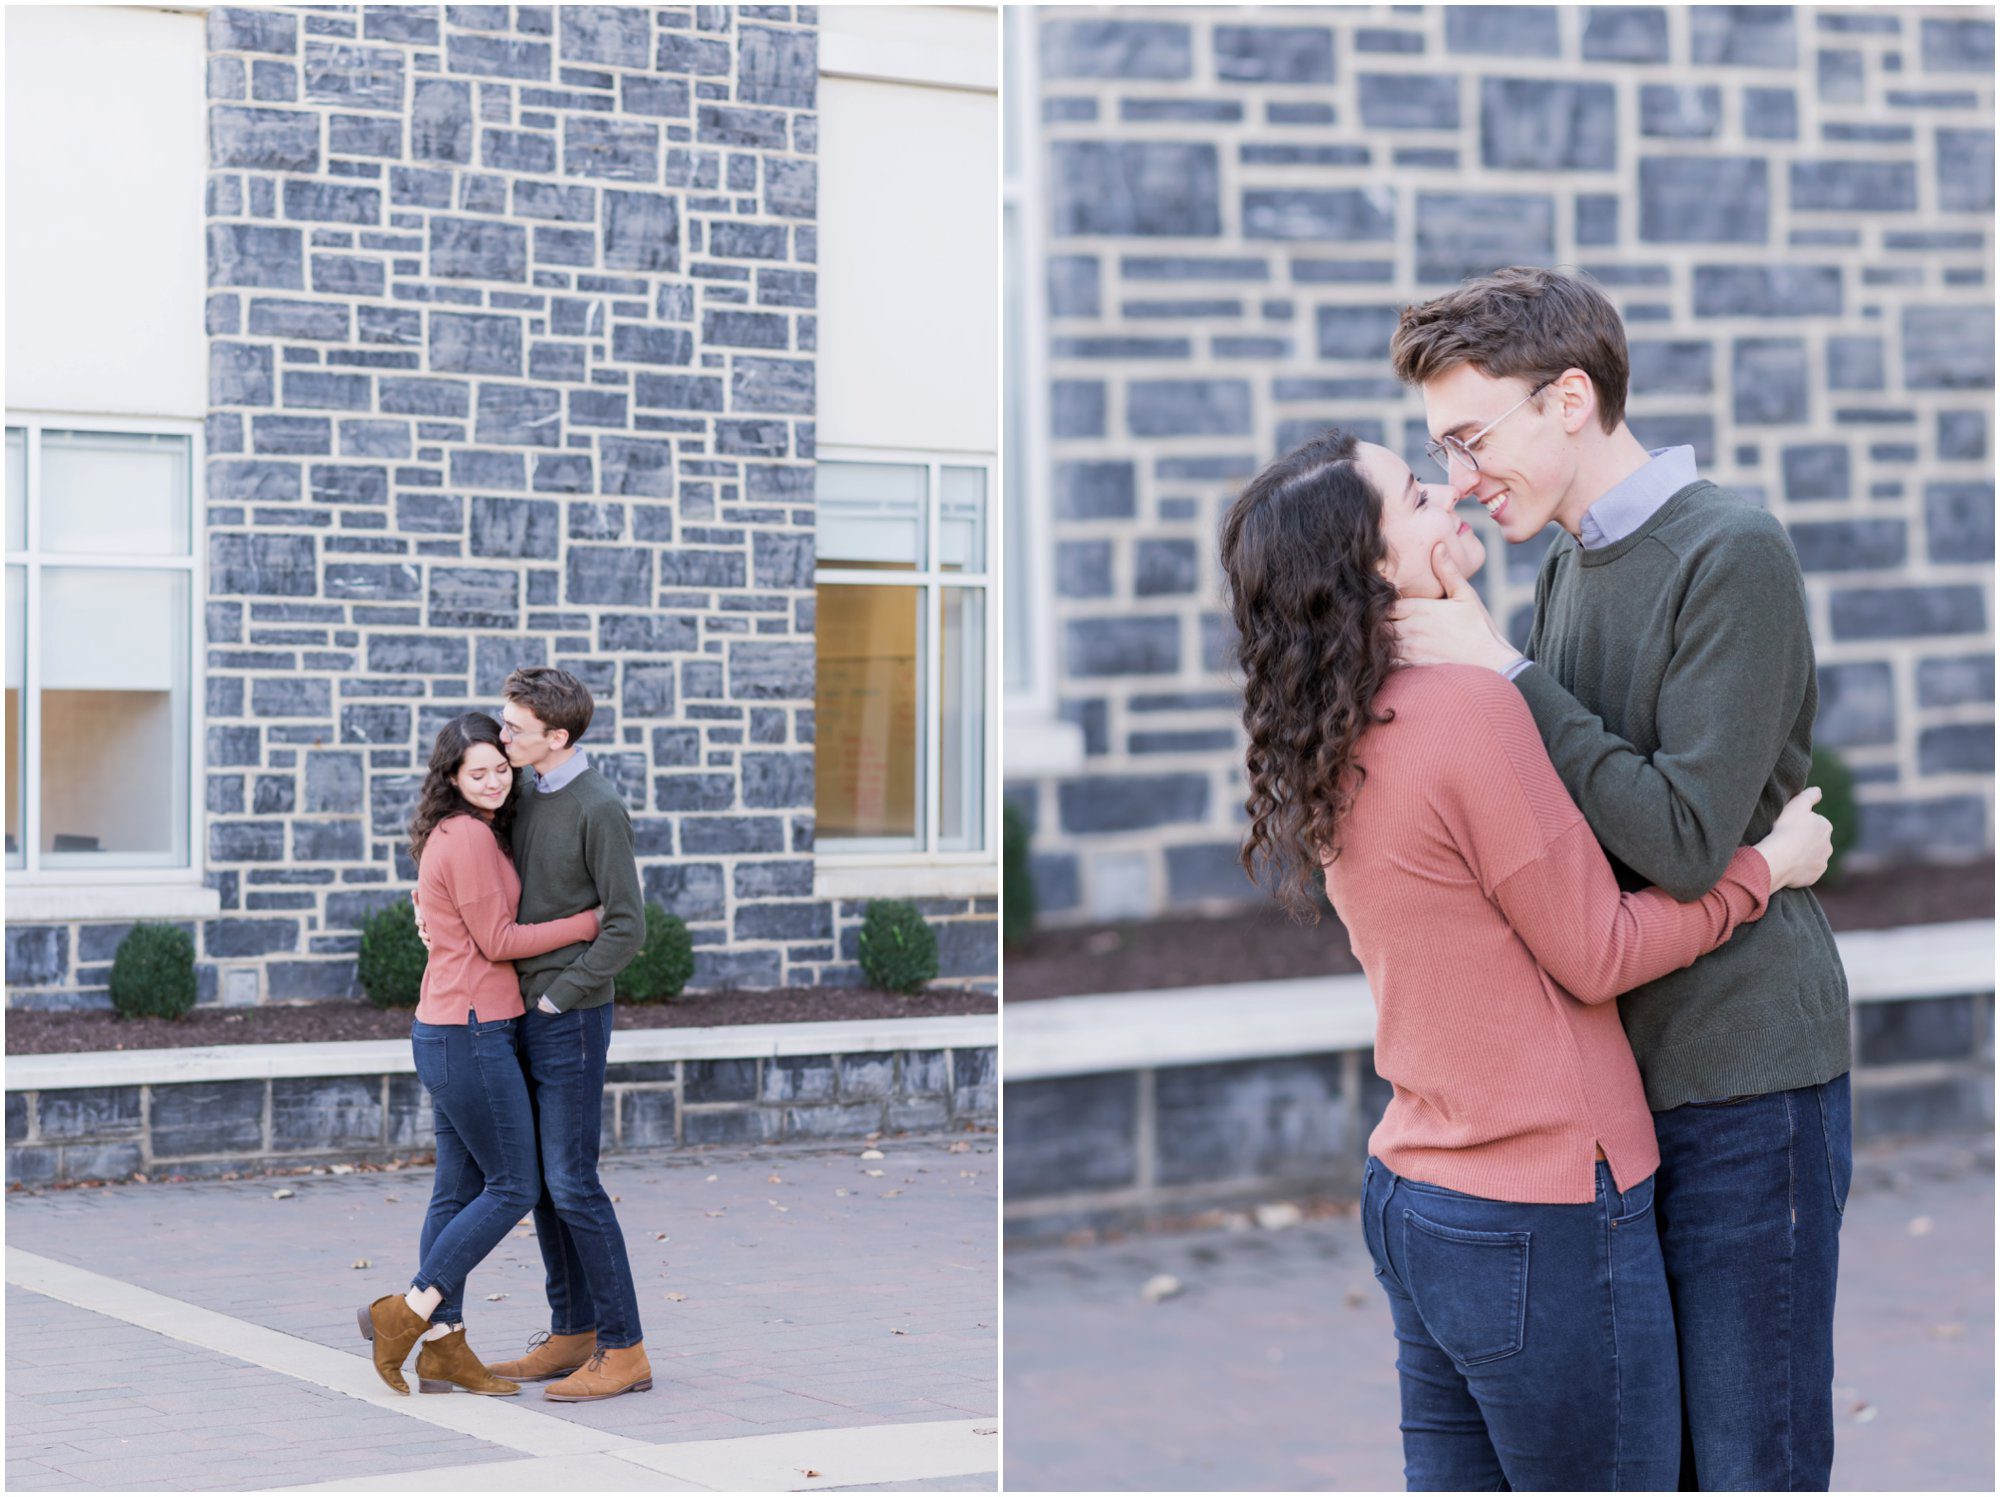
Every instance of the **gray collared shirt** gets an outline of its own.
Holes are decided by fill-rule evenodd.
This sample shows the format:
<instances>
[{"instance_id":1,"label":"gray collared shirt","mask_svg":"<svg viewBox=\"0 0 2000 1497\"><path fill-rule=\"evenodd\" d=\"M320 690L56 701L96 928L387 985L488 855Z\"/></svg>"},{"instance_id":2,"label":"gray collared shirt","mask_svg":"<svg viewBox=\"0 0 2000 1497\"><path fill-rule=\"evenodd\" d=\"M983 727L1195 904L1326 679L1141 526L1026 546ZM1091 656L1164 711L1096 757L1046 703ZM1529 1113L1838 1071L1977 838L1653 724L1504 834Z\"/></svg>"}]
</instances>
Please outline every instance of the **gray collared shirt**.
<instances>
[{"instance_id":1,"label":"gray collared shirt","mask_svg":"<svg viewBox=\"0 0 2000 1497\"><path fill-rule=\"evenodd\" d=\"M590 767L587 753L579 748L569 759L546 774L536 774L536 791L542 794L551 794L562 790Z\"/></svg>"},{"instance_id":2,"label":"gray collared shirt","mask_svg":"<svg viewBox=\"0 0 2000 1497\"><path fill-rule=\"evenodd\" d=\"M1619 542L1636 532L1676 493L1699 479L1692 445L1649 450L1650 461L1600 497L1581 518L1578 538L1583 549L1598 549ZM1505 679L1514 680L1531 662L1524 654L1504 670Z\"/></svg>"},{"instance_id":3,"label":"gray collared shirt","mask_svg":"<svg viewBox=\"0 0 2000 1497\"><path fill-rule=\"evenodd\" d=\"M1635 533L1676 493L1699 479L1692 445L1650 450L1650 461L1600 497L1583 516L1579 528L1579 541L1586 550L1609 546Z\"/></svg>"}]
</instances>

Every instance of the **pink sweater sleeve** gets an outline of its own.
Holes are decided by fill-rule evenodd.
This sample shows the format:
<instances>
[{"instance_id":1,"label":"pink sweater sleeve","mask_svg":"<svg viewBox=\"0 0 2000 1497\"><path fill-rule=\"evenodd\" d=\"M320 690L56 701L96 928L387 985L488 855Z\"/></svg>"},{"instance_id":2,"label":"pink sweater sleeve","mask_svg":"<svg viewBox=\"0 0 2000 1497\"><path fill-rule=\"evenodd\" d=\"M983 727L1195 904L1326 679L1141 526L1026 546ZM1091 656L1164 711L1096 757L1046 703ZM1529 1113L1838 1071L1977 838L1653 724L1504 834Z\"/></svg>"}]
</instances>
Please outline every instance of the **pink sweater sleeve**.
<instances>
[{"instance_id":1,"label":"pink sweater sleeve","mask_svg":"<svg viewBox=\"0 0 2000 1497\"><path fill-rule=\"evenodd\" d=\"M1527 708L1519 695L1494 675L1503 692L1475 691L1476 705L1464 716L1455 793L1449 796L1465 840L1461 847L1482 887L1544 970L1571 995L1587 1003L1603 1002L1688 965L1726 942L1739 924L1762 917L1770 895L1770 867L1754 848L1738 848L1717 884L1699 899L1683 905L1658 888L1621 892L1607 859L1552 765Z\"/></svg>"},{"instance_id":2,"label":"pink sweater sleeve","mask_svg":"<svg viewBox=\"0 0 2000 1497\"><path fill-rule=\"evenodd\" d=\"M568 945L594 939L599 929L597 915L588 911L549 922L523 924L516 921L514 901L509 898L504 865L505 856L491 830L482 823L448 842L441 870L445 896L450 899L480 954L491 961L504 961L542 954Z\"/></svg>"}]
</instances>

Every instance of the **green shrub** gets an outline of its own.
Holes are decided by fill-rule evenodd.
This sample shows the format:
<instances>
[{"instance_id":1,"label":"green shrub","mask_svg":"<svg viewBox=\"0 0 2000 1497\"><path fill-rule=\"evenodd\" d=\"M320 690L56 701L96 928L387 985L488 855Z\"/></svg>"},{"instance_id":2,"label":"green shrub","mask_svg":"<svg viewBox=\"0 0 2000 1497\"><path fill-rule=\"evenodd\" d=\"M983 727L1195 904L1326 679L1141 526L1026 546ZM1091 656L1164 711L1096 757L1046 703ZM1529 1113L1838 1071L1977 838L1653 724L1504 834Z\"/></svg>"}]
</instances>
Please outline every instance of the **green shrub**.
<instances>
[{"instance_id":1,"label":"green shrub","mask_svg":"<svg viewBox=\"0 0 2000 1497\"><path fill-rule=\"evenodd\" d=\"M368 918L361 927L357 977L371 1003L382 1008L414 1008L419 1001L427 954L416 929L414 904L408 897L399 897Z\"/></svg>"},{"instance_id":2,"label":"green shrub","mask_svg":"<svg viewBox=\"0 0 2000 1497\"><path fill-rule=\"evenodd\" d=\"M939 969L937 938L914 904L899 900L879 900L871 902L858 935L859 959L864 974L874 986L888 991L912 994L937 977Z\"/></svg>"},{"instance_id":3,"label":"green shrub","mask_svg":"<svg viewBox=\"0 0 2000 1497\"><path fill-rule=\"evenodd\" d=\"M695 969L692 937L681 918L650 902L645 909L645 938L640 951L616 978L615 991L617 998L636 1001L674 998L681 993Z\"/></svg>"},{"instance_id":4,"label":"green shrub","mask_svg":"<svg viewBox=\"0 0 2000 1497\"><path fill-rule=\"evenodd\" d=\"M187 931L169 924L145 922L135 924L119 944L114 956L108 985L115 1010L123 1017L181 1018L195 1007L197 995L194 943Z\"/></svg>"},{"instance_id":5,"label":"green shrub","mask_svg":"<svg viewBox=\"0 0 2000 1497\"><path fill-rule=\"evenodd\" d=\"M1814 748L1809 783L1821 789L1822 797L1816 809L1832 823L1832 854L1822 885L1837 886L1842 876L1842 860L1858 839L1860 813L1852 774L1839 755L1827 748Z\"/></svg>"},{"instance_id":6,"label":"green shrub","mask_svg":"<svg viewBox=\"0 0 2000 1497\"><path fill-rule=\"evenodd\" d=\"M1037 911L1036 893L1031 866L1031 835L1026 819L1012 803L1007 803L1003 812L1002 915L1003 942L1009 948L1019 948L1031 938Z\"/></svg>"}]
</instances>

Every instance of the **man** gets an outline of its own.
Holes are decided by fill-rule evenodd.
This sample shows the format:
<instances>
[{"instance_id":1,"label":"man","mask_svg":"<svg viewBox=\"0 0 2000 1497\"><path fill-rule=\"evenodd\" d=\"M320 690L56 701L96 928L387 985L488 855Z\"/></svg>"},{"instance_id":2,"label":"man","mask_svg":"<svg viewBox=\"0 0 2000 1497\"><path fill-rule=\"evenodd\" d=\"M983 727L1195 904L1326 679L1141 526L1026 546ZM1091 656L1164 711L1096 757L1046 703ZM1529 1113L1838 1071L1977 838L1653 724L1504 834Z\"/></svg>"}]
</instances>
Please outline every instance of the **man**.
<instances>
[{"instance_id":1,"label":"man","mask_svg":"<svg viewBox=\"0 0 2000 1497\"><path fill-rule=\"evenodd\" d=\"M1526 655L1511 647L1447 557L1434 561L1446 597L1400 605L1396 631L1406 660L1491 666L1514 681L1532 712L1557 769L1628 889L1654 883L1686 902L1708 890L1738 846L1761 838L1808 775L1818 691L1802 581L1783 526L1740 496L1699 478L1690 447L1647 451L1623 422L1629 369L1622 323L1605 297L1582 277L1516 266L1404 311L1391 345L1398 378L1421 389L1433 456L1447 471L1452 500L1477 499L1515 545L1559 525L1541 568ZM1810 890L1781 890L1764 918L1688 968L1619 999L1660 1139L1655 1208L1678 1326L1684 1401L1682 1487L1712 1490L1827 1489L1832 1456L1832 1320L1840 1223L1851 1173L1847 988L1828 923Z\"/></svg>"},{"instance_id":2,"label":"man","mask_svg":"<svg viewBox=\"0 0 2000 1497\"><path fill-rule=\"evenodd\" d=\"M526 1011L516 1031L536 1120L544 1190L533 1215L546 1270L551 1326L519 1360L492 1366L494 1374L518 1381L553 1381L544 1396L557 1401L588 1401L651 1388L634 1284L622 1231L598 1173L602 1107L615 978L643 944L644 914L629 812L577 743L587 730L595 706L587 687L566 671L537 667L514 671L504 682L501 738L512 766L532 772L532 784L517 788L511 847L523 888L517 920L536 924L601 905L601 929L594 941L515 961Z\"/></svg>"}]
</instances>

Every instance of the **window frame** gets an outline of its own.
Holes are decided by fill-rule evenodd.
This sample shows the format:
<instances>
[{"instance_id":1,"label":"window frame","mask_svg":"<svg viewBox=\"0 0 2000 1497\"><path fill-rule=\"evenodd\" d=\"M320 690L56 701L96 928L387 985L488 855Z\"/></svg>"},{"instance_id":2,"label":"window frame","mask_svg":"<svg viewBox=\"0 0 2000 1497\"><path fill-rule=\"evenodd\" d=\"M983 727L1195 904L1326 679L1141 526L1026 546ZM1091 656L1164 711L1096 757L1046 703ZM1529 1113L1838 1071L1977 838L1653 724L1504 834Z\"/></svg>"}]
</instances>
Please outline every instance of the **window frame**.
<instances>
[{"instance_id":1,"label":"window frame","mask_svg":"<svg viewBox=\"0 0 2000 1497\"><path fill-rule=\"evenodd\" d=\"M8 919L48 918L34 894L40 890L88 890L100 896L89 901L91 908L118 908L120 891L130 891L133 908L147 913L199 915L219 910L219 894L205 886L206 668L205 445L204 422L184 417L109 416L9 408L4 425L25 435L24 549L5 551L6 567L22 566L25 635L21 700L22 768L22 868L6 868ZM187 861L182 867L127 864L41 866L41 664L36 644L43 569L180 571L188 577L188 698ZM42 435L50 430L184 438L189 443L189 544L181 555L40 551ZM63 900L54 908L65 914L76 908L73 900ZM195 897L175 899L176 890Z\"/></svg>"},{"instance_id":2,"label":"window frame","mask_svg":"<svg viewBox=\"0 0 2000 1497\"><path fill-rule=\"evenodd\" d=\"M1053 565L1039 564L1055 554L1049 510L1051 465L1046 246L1041 155L1047 145L1041 128L1037 22L1032 8L1012 7L1003 12L1011 118L1003 119L1002 229L1003 282L1015 280L1017 292L1002 314L1019 318L1019 367L1013 367L1010 342L1003 331L1003 409L1010 405L1023 426L1017 438L1003 434L1003 449L1019 453L1021 472L1006 474L1002 505L1010 529L1018 527L1024 576L1012 579L1001 557L1003 608L1025 612L1026 661L1020 662L1023 684L1000 683L1008 746L1007 777L1017 779L1081 769L1085 756L1081 728L1060 718Z\"/></svg>"},{"instance_id":3,"label":"window frame","mask_svg":"<svg viewBox=\"0 0 2000 1497\"><path fill-rule=\"evenodd\" d=\"M923 761L920 847L873 847L855 844L878 839L815 840L816 893L819 869L835 875L919 867L938 870L981 869L997 872L1000 772L998 726L991 687L999 665L999 635L995 607L999 532L996 496L999 463L996 454L944 449L889 448L851 444L819 445L814 464L848 462L926 467L925 568L903 571L827 566L815 559L814 590L821 584L921 587L924 657L919 748ZM931 720L939 700L943 666L940 640L944 588L965 588L982 594L984 692L982 696L980 848L969 850L939 849L943 778L940 748ZM942 514L942 473L945 468L976 468L985 474L982 547L986 565L978 571L946 571L938 567ZM816 765L818 724L814 723Z\"/></svg>"}]
</instances>

